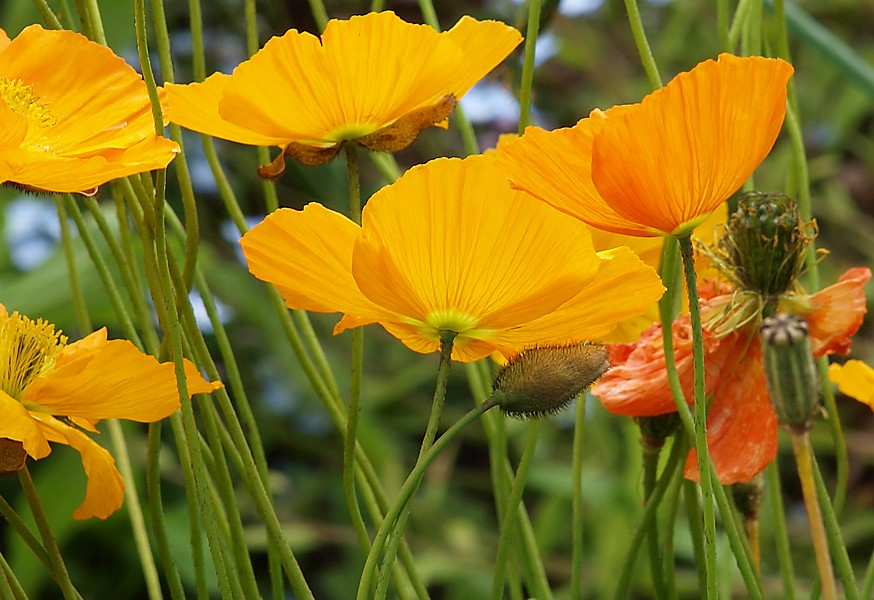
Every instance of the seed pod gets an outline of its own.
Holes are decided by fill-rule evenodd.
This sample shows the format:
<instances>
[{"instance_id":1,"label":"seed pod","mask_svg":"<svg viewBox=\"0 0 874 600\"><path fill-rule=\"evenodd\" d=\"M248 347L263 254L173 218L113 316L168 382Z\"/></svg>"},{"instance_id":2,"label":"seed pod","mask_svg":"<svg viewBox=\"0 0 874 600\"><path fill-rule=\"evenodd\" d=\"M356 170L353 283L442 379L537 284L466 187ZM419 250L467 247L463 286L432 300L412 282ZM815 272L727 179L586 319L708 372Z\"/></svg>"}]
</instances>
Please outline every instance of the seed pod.
<instances>
[{"instance_id":1,"label":"seed pod","mask_svg":"<svg viewBox=\"0 0 874 600\"><path fill-rule=\"evenodd\" d=\"M786 313L779 313L764 319L761 330L763 362L767 386L772 404L780 424L789 429L797 431L807 431L811 426L812 417L818 405L817 378L814 365L811 345L809 340L807 323L802 317Z\"/></svg>"},{"instance_id":2,"label":"seed pod","mask_svg":"<svg viewBox=\"0 0 874 600\"><path fill-rule=\"evenodd\" d=\"M493 388L502 411L510 416L535 418L557 412L568 404L580 393L592 385L610 367L606 345L587 342L565 346L535 347L524 350L510 361L497 375Z\"/></svg>"}]
</instances>

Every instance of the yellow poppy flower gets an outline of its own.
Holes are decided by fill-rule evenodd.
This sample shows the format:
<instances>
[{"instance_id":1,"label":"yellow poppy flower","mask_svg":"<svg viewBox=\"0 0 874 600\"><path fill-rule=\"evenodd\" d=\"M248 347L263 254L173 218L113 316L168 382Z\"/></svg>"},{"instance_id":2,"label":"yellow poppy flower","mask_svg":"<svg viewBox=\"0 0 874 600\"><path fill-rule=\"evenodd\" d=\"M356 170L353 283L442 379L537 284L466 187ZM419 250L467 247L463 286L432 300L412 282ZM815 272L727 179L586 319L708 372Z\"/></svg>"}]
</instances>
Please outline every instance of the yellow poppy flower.
<instances>
[{"instance_id":1,"label":"yellow poppy flower","mask_svg":"<svg viewBox=\"0 0 874 600\"><path fill-rule=\"evenodd\" d=\"M646 237L688 234L743 184L772 148L785 116L786 85L794 69L783 60L758 57L741 58L722 53L717 61L708 60L681 74L638 104L613 107L605 112L597 110L571 128L548 132L530 127L521 138L501 146L497 154L498 163L511 179L512 185L597 228L623 234Z\"/></svg>"},{"instance_id":2,"label":"yellow poppy flower","mask_svg":"<svg viewBox=\"0 0 874 600\"><path fill-rule=\"evenodd\" d=\"M124 484L111 455L81 430L96 432L95 424L101 419L120 418L143 422L153 422L167 417L179 408L180 402L173 363L159 364L154 358L139 351L128 340L108 340L105 328L71 344L53 325L40 320L34 321L15 312L10 314L0 305L0 438L20 442L25 452L34 459L42 459L52 451L49 442L69 445L80 453L88 480L85 499L74 513L74 519L84 519L95 516L104 519L120 508L123 500ZM223 386L220 382L209 383L202 378L193 364L186 360L185 368L189 394L208 393Z\"/></svg>"},{"instance_id":3,"label":"yellow poppy flower","mask_svg":"<svg viewBox=\"0 0 874 600\"><path fill-rule=\"evenodd\" d=\"M664 292L656 273L626 247L596 253L586 226L510 188L489 157L475 156L464 159L438 159L412 169L396 182L376 192L364 208L361 226L315 202L300 211L280 208L240 239L250 270L258 278L275 284L291 309L345 313L334 332L376 322L414 351L425 353L439 350L440 331L457 332L452 357L460 361L474 361L497 351L511 357L522 347L601 338L611 332L619 321L640 314Z\"/></svg>"},{"instance_id":4,"label":"yellow poppy flower","mask_svg":"<svg viewBox=\"0 0 874 600\"><path fill-rule=\"evenodd\" d=\"M174 142L156 135L147 88L140 75L110 50L74 32L47 30L32 24L12 40L0 29L0 183L9 183L31 191L68 192L94 195L98 186L114 178L165 167L179 150Z\"/></svg>"},{"instance_id":5,"label":"yellow poppy flower","mask_svg":"<svg viewBox=\"0 0 874 600\"><path fill-rule=\"evenodd\" d=\"M829 365L829 379L838 386L840 392L865 404L874 409L874 369L864 362L859 360L849 360L842 365L833 363Z\"/></svg>"},{"instance_id":6,"label":"yellow poppy flower","mask_svg":"<svg viewBox=\"0 0 874 600\"><path fill-rule=\"evenodd\" d=\"M409 145L422 129L435 125L444 126L458 99L511 52L522 40L517 30L502 23L464 17L451 29L440 34L428 26L407 23L390 11L329 21L321 38L292 29L280 37L274 37L250 59L237 66L232 75L216 73L203 82L186 85L167 85L170 120L186 128L244 144L278 146L284 151L270 167L262 168L261 175L269 177L281 175L286 155L306 164L321 164L334 158L345 141L353 140L370 149L395 152Z\"/></svg>"}]
</instances>

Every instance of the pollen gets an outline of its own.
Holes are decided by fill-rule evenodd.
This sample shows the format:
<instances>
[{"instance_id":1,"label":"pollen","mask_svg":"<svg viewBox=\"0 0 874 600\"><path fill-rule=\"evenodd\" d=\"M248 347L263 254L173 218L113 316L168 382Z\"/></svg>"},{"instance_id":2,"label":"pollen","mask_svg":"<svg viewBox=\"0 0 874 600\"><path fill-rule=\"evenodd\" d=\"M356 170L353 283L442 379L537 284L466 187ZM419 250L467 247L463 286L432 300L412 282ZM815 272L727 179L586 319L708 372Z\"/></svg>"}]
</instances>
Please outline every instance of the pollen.
<instances>
[{"instance_id":1,"label":"pollen","mask_svg":"<svg viewBox=\"0 0 874 600\"><path fill-rule=\"evenodd\" d=\"M39 319L35 322L14 311L10 316L4 309L0 314L0 389L16 399L21 400L24 392L37 377L49 372L54 368L57 356L68 340L60 331L55 331L54 325Z\"/></svg>"},{"instance_id":2,"label":"pollen","mask_svg":"<svg viewBox=\"0 0 874 600\"><path fill-rule=\"evenodd\" d=\"M5 77L0 76L0 97L12 111L27 118L29 123L45 128L56 124L57 120L49 108L48 103L33 91L32 86L24 84L20 79L11 80Z\"/></svg>"}]
</instances>

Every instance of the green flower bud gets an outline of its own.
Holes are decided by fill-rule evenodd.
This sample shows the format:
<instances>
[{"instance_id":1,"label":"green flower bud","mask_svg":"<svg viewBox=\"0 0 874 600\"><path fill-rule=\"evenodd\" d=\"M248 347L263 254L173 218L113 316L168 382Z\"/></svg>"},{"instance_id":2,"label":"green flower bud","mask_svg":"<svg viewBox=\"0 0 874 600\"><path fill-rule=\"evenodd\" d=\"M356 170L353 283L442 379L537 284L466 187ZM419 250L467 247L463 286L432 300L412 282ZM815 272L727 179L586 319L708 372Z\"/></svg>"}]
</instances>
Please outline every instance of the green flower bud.
<instances>
[{"instance_id":1,"label":"green flower bud","mask_svg":"<svg viewBox=\"0 0 874 600\"><path fill-rule=\"evenodd\" d=\"M535 347L524 350L510 361L498 374L494 383L494 395L504 413L516 417L539 417L559 411L578 395L592 385L610 367L607 347L599 343L588 342L566 346Z\"/></svg>"},{"instance_id":2,"label":"green flower bud","mask_svg":"<svg viewBox=\"0 0 874 600\"><path fill-rule=\"evenodd\" d=\"M817 379L809 337L807 323L802 317L786 313L779 313L764 319L761 329L764 371L768 390L774 410L781 425L795 431L807 431L811 426L811 421L818 404L818 394Z\"/></svg>"},{"instance_id":3,"label":"green flower bud","mask_svg":"<svg viewBox=\"0 0 874 600\"><path fill-rule=\"evenodd\" d=\"M732 214L724 234L719 243L718 255L727 265L729 278L741 289L756 292L765 297L772 297L792 290L803 267L809 245L817 234L815 222L803 220L794 201L783 193L747 192L740 197L737 210Z\"/></svg>"}]
</instances>

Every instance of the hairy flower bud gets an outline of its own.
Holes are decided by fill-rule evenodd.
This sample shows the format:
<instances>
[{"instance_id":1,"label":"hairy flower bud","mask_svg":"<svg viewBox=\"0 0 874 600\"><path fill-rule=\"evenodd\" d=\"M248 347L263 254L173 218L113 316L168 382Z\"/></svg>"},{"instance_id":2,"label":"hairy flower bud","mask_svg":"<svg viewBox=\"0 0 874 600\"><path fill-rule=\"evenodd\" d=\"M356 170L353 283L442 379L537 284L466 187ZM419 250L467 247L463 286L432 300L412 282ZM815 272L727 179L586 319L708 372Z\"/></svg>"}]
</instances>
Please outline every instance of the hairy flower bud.
<instances>
[{"instance_id":1,"label":"hairy flower bud","mask_svg":"<svg viewBox=\"0 0 874 600\"><path fill-rule=\"evenodd\" d=\"M817 380L810 341L808 335L808 324L802 317L786 313L779 313L764 319L761 330L764 369L768 390L774 410L781 425L790 429L803 431L810 428L812 417L818 405Z\"/></svg>"},{"instance_id":2,"label":"hairy flower bud","mask_svg":"<svg viewBox=\"0 0 874 600\"><path fill-rule=\"evenodd\" d=\"M610 366L607 347L599 343L588 342L573 345L528 348L512 359L497 375L493 388L501 409L504 413L518 417L538 417L556 412L566 406L575 397L593 384Z\"/></svg>"}]
</instances>

